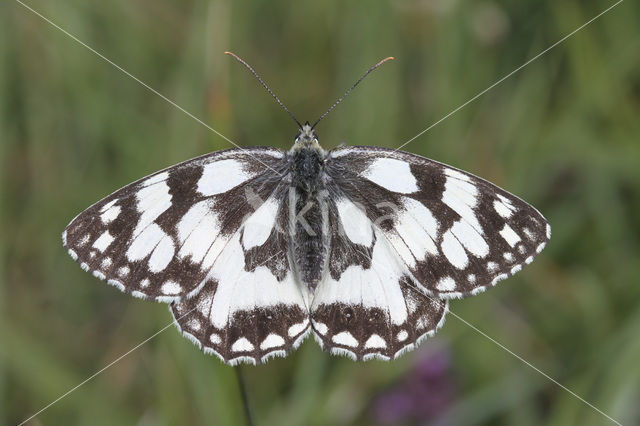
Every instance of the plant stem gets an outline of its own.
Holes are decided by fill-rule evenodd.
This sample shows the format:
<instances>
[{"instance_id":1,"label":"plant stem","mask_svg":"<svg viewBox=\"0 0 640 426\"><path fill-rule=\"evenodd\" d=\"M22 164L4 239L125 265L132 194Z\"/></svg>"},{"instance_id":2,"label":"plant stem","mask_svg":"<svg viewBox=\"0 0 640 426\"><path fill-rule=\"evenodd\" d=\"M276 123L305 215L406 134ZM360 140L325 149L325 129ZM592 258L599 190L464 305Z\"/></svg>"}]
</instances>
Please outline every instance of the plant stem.
<instances>
[{"instance_id":1,"label":"plant stem","mask_svg":"<svg viewBox=\"0 0 640 426\"><path fill-rule=\"evenodd\" d=\"M239 388L244 412L247 426L252 426L254 425L249 404L247 390L244 376L243 367L239 365L234 367Z\"/></svg>"}]
</instances>

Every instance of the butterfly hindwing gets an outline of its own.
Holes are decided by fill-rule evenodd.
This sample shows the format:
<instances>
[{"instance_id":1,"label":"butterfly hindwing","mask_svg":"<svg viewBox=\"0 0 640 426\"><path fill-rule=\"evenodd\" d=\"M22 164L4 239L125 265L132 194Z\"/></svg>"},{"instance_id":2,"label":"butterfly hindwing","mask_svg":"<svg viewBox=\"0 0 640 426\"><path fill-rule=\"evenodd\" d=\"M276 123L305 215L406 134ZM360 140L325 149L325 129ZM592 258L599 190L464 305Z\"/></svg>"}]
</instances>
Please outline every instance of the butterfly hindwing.
<instances>
[{"instance_id":1,"label":"butterfly hindwing","mask_svg":"<svg viewBox=\"0 0 640 426\"><path fill-rule=\"evenodd\" d=\"M339 187L330 192L329 212L331 248L325 276L315 292L311 308L312 325L316 339L325 350L335 354L346 355L356 360L379 359L392 359L415 346L425 337L433 334L443 324L448 302L423 295L411 277L407 267L386 239L381 230L374 225L355 204L340 194Z\"/></svg>"},{"instance_id":2,"label":"butterfly hindwing","mask_svg":"<svg viewBox=\"0 0 640 426\"><path fill-rule=\"evenodd\" d=\"M340 187L348 199L359 207L376 225L404 263L421 290L441 298L462 297L478 293L515 273L542 251L550 236L550 228L544 217L534 208L517 197L478 177L420 156L378 147L350 147L331 151L327 163L327 173L336 187Z\"/></svg>"},{"instance_id":3,"label":"butterfly hindwing","mask_svg":"<svg viewBox=\"0 0 640 426\"><path fill-rule=\"evenodd\" d=\"M144 178L121 189L93 205L73 219L63 233L63 244L70 254L85 270L126 292L136 296L170 302L197 292L215 261L247 216L253 214L260 202L268 198L278 185L286 165L283 151L269 148L247 148L222 151L189 160Z\"/></svg>"},{"instance_id":4,"label":"butterfly hindwing","mask_svg":"<svg viewBox=\"0 0 640 426\"><path fill-rule=\"evenodd\" d=\"M298 284L289 262L288 211L287 198L282 195L286 188L282 184L256 211L231 238L210 270L200 292L193 298L180 300L171 305L171 310L178 328L204 351L216 355L225 362L233 365L239 362L256 364L275 356L284 356L297 347L308 333L310 324L307 303L309 296L305 287Z\"/></svg>"}]
</instances>

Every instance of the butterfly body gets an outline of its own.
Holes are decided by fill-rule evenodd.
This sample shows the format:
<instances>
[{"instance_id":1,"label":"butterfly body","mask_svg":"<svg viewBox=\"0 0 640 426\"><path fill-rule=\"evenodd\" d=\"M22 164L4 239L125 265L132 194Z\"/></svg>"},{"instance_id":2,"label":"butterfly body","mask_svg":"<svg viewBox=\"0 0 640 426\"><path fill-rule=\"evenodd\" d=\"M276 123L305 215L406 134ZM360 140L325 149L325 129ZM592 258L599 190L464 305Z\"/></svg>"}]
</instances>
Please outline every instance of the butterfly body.
<instances>
[{"instance_id":1,"label":"butterfly body","mask_svg":"<svg viewBox=\"0 0 640 426\"><path fill-rule=\"evenodd\" d=\"M290 196L288 201L291 206L291 244L295 270L302 284L308 286L310 291L314 291L320 281L325 270L327 253L330 249L326 226L327 222L327 213L326 201L322 198L326 196L324 171L327 152L319 145L318 140L310 126L307 122L297 136L293 146L289 153L291 164L291 185L289 189Z\"/></svg>"}]
</instances>

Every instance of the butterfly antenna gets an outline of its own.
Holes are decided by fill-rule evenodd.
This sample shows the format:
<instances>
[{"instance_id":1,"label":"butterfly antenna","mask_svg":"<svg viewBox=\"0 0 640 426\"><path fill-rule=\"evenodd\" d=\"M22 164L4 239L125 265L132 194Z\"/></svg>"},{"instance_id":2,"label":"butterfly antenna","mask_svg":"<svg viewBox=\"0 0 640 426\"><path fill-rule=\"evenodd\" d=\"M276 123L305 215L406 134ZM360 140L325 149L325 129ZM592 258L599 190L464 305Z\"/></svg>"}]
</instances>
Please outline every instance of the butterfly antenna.
<instances>
[{"instance_id":1,"label":"butterfly antenna","mask_svg":"<svg viewBox=\"0 0 640 426\"><path fill-rule=\"evenodd\" d=\"M251 66L242 59L235 54L226 50L224 53L230 55L247 68L261 84L273 97L277 102L290 116L297 124L300 129L302 129L302 125L300 123L296 118L289 110L272 91Z\"/></svg>"},{"instance_id":2,"label":"butterfly antenna","mask_svg":"<svg viewBox=\"0 0 640 426\"><path fill-rule=\"evenodd\" d=\"M323 114L320 117L313 125L311 128L312 129L330 112L359 84L365 77L384 63L391 60L396 59L393 57L387 57L374 65L365 72L340 98Z\"/></svg>"}]
</instances>

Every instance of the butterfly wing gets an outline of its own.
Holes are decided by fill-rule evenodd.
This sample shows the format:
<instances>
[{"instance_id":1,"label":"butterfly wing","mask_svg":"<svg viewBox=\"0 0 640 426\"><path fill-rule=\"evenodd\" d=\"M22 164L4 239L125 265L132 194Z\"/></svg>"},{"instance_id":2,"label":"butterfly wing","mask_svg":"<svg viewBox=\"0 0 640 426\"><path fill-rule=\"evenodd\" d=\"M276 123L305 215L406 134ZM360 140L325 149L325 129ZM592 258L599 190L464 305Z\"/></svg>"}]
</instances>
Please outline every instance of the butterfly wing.
<instances>
[{"instance_id":1,"label":"butterfly wing","mask_svg":"<svg viewBox=\"0 0 640 426\"><path fill-rule=\"evenodd\" d=\"M424 338L433 334L444 322L448 302L434 297L427 297L417 289L418 285L411 276L407 267L380 230L367 217L362 210L341 192L339 188L330 188L328 207L330 248L326 274L316 290L311 307L312 325L316 339L322 347L334 354L349 356L355 360L365 360L375 358L386 360L395 358L416 345Z\"/></svg>"},{"instance_id":2,"label":"butterfly wing","mask_svg":"<svg viewBox=\"0 0 640 426\"><path fill-rule=\"evenodd\" d=\"M326 167L327 174L335 187L339 188L349 200L357 205L382 233L422 291L440 298L463 297L478 293L517 272L543 250L550 237L550 225L537 210L517 197L474 175L413 154L376 147L349 147L332 151Z\"/></svg>"},{"instance_id":3,"label":"butterfly wing","mask_svg":"<svg viewBox=\"0 0 640 426\"><path fill-rule=\"evenodd\" d=\"M205 285L195 297L181 300L170 305L175 322L182 333L207 353L214 354L226 363L233 365L239 362L257 364L275 356L285 356L299 345L307 335L310 327L306 288L298 285L288 259L289 238L287 232L288 209L285 195L278 192L265 202L230 240L207 275Z\"/></svg>"},{"instance_id":4,"label":"butterfly wing","mask_svg":"<svg viewBox=\"0 0 640 426\"><path fill-rule=\"evenodd\" d=\"M72 220L63 233L63 244L73 259L95 276L134 296L169 302L197 293L213 264L236 233L247 216L253 214L259 204L276 190L286 172L285 155L281 150L266 148L220 151L190 160L151 175L124 187L91 206Z\"/></svg>"},{"instance_id":5,"label":"butterfly wing","mask_svg":"<svg viewBox=\"0 0 640 426\"><path fill-rule=\"evenodd\" d=\"M72 257L95 276L135 296L171 303L170 309L179 330L203 350L216 355L229 365L241 362L257 363L273 356L283 356L298 346L309 331L308 308L302 292L296 283L288 259L288 237L285 233L288 162L283 151L267 148L221 151L190 160L130 184L87 209L72 221L63 234L63 242Z\"/></svg>"}]
</instances>

